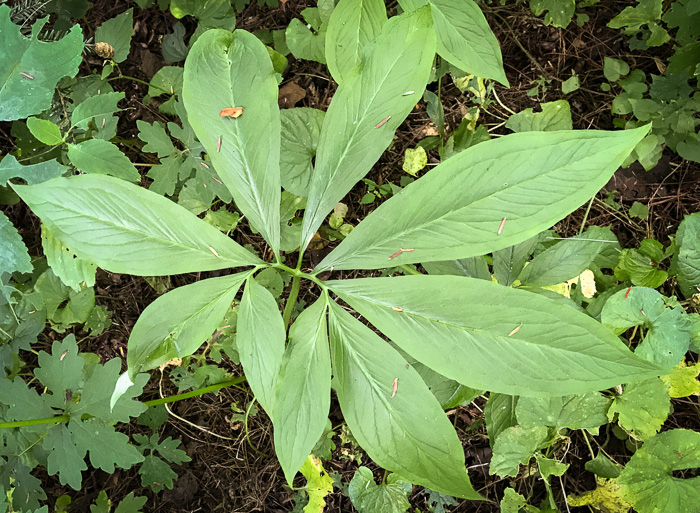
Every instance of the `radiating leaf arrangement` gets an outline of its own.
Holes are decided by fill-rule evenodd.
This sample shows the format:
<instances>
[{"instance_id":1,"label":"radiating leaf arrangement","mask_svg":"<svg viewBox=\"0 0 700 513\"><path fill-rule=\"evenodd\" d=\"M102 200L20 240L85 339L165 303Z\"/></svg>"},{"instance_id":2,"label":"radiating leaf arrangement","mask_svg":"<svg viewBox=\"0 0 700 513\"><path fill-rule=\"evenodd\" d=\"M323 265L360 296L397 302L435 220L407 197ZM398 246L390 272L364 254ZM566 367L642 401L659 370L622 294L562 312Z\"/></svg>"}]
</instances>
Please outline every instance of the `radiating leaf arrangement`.
<instances>
[{"instance_id":1,"label":"radiating leaf arrangement","mask_svg":"<svg viewBox=\"0 0 700 513\"><path fill-rule=\"evenodd\" d=\"M251 391L273 421L276 453L290 485L324 430L333 385L347 424L358 442L378 464L406 480L457 497L481 499L468 480L460 440L417 368L421 366L456 383L477 390L537 398L588 393L657 376L663 367L630 352L611 330L571 307L535 293L492 283L487 268L470 259L525 243L593 197L648 132L648 127L615 132L592 131L526 132L502 137L457 153L380 206L310 272L287 266L280 248L281 186L309 197L298 246L302 254L329 212L371 169L424 92L436 52L465 71L506 83L497 43L475 2L400 0L405 13L387 20L382 1L341 0L325 23L325 57L338 88L326 113L295 108L280 115L274 68L264 45L249 32L214 29L199 34L186 59L182 96L189 123L237 207L272 249L267 262L169 199L125 181L137 178L126 170L117 177L103 175L99 161L112 159L110 143L96 139L69 147L69 158L87 174L13 188L43 221L49 242L72 252L81 262L113 272L149 276L247 267L243 272L208 279L168 292L144 310L128 342L128 379L139 381L139 373L195 352L218 326L242 288L235 341ZM472 268L468 276L437 275L321 281L321 271L385 268L425 262L427 268ZM292 276L290 303L282 314L273 295L256 280L256 272L272 267ZM520 276L533 286L549 284L548 267L567 258L567 246L556 246ZM301 282L321 289L319 298L288 325ZM141 138L163 156L171 156L171 147L163 143L162 126L141 126ZM601 249L590 245L568 268L557 267L568 280L581 273ZM49 451L65 451L65 433L58 431L43 443ZM102 113L98 105L73 112L77 126ZM61 134L37 123L35 131L58 145ZM695 264L682 261L684 280L695 280ZM512 425L504 425L505 440L524 436ZM89 446L61 456L78 460ZM347 310L333 295L358 312L372 327ZM518 462L505 461L501 465L505 472ZM71 483L76 476L62 474L61 481ZM14 233L8 233L11 244L21 244ZM308 132L294 134L294 126L303 126ZM550 425L570 425L556 418ZM558 244L584 244L579 239ZM164 450L153 441L151 451Z\"/></svg>"}]
</instances>

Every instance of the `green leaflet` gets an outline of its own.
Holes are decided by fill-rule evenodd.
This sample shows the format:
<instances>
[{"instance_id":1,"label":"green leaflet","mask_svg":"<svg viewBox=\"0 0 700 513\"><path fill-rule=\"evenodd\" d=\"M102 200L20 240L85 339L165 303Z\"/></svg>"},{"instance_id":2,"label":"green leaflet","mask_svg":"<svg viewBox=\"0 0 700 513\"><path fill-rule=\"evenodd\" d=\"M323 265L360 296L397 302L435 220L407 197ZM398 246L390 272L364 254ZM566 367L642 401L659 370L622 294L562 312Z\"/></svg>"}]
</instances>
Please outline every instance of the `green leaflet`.
<instances>
[{"instance_id":1,"label":"green leaflet","mask_svg":"<svg viewBox=\"0 0 700 513\"><path fill-rule=\"evenodd\" d=\"M27 118L27 127L34 137L45 144L54 146L62 143L63 141L59 127L57 125L50 121L33 117Z\"/></svg>"},{"instance_id":2,"label":"green leaflet","mask_svg":"<svg viewBox=\"0 0 700 513\"><path fill-rule=\"evenodd\" d=\"M331 355L335 379L334 384L344 417L353 435L376 463L382 467L398 473L410 481L450 495L477 500L482 498L472 489L465 468L463 451L455 432L439 404L418 375L393 348L335 303L330 302L330 329Z\"/></svg>"},{"instance_id":3,"label":"green leaflet","mask_svg":"<svg viewBox=\"0 0 700 513\"><path fill-rule=\"evenodd\" d=\"M573 128L569 102L565 100L560 100L541 104L542 111L535 113L532 108L525 109L511 116L507 121L505 126L515 132L572 130Z\"/></svg>"},{"instance_id":4,"label":"green leaflet","mask_svg":"<svg viewBox=\"0 0 700 513\"><path fill-rule=\"evenodd\" d=\"M437 50L439 55L454 65L466 72L480 77L494 79L508 87L509 84L504 72L500 47L481 10L473 0L430 0L431 13L437 38Z\"/></svg>"},{"instance_id":5,"label":"green leaflet","mask_svg":"<svg viewBox=\"0 0 700 513\"><path fill-rule=\"evenodd\" d=\"M331 269L371 269L424 261L454 260L481 255L507 247L527 239L550 227L583 203L599 190L650 128L646 126L637 129L612 132L593 131L529 132L509 135L495 140L486 141L463 151L441 164L379 207L354 229L346 239L316 267L317 271Z\"/></svg>"},{"instance_id":6,"label":"green leaflet","mask_svg":"<svg viewBox=\"0 0 700 513\"><path fill-rule=\"evenodd\" d=\"M10 21L10 6L0 4L0 48L4 49L0 62L0 121L9 121L22 118L42 112L50 106L56 84L62 77L75 75L82 60L83 39L80 25L73 26L68 34L57 42L44 42L39 40L38 35L49 18L40 19L33 25L31 38L24 38L20 33L20 27Z\"/></svg>"},{"instance_id":7,"label":"green leaflet","mask_svg":"<svg viewBox=\"0 0 700 513\"><path fill-rule=\"evenodd\" d=\"M678 283L684 296L688 298L700 292L700 213L696 213L685 216L679 227L677 233L677 241L679 248L673 259L672 266L676 269L677 275Z\"/></svg>"},{"instance_id":8,"label":"green leaflet","mask_svg":"<svg viewBox=\"0 0 700 513\"><path fill-rule=\"evenodd\" d=\"M99 94L88 98L76 106L73 111L71 117L71 124L82 129L87 129L90 120L97 118L95 123L96 127L101 126L102 121L121 109L117 108L117 103L125 97L125 92L107 92L109 93ZM144 122L138 119L137 123Z\"/></svg>"},{"instance_id":9,"label":"green leaflet","mask_svg":"<svg viewBox=\"0 0 700 513\"><path fill-rule=\"evenodd\" d=\"M79 170L89 174L101 174L114 176L121 179L133 182L139 182L141 178L137 170L126 155L119 150L117 146L105 140L99 139L89 139L75 145L71 144L68 145L68 157L73 165Z\"/></svg>"},{"instance_id":10,"label":"green leaflet","mask_svg":"<svg viewBox=\"0 0 700 513\"><path fill-rule=\"evenodd\" d=\"M327 304L325 296L302 312L291 327L289 335L289 344L285 351L279 376L275 388L275 423L274 428L275 450L288 482L291 483L297 471L302 465L323 433L330 407L331 368L326 317Z\"/></svg>"},{"instance_id":11,"label":"green leaflet","mask_svg":"<svg viewBox=\"0 0 700 513\"><path fill-rule=\"evenodd\" d=\"M31 272L33 268L27 248L18 232L8 218L2 213L0 213L0 239L3 243L0 247L0 278L2 278L4 273L13 273L17 271L25 273Z\"/></svg>"},{"instance_id":12,"label":"green leaflet","mask_svg":"<svg viewBox=\"0 0 700 513\"><path fill-rule=\"evenodd\" d=\"M437 275L372 278L325 282L328 287L390 338L404 351L441 374L472 388L509 394L533 396L575 394L604 389L622 383L657 375L660 368L630 353L620 340L596 321L563 304L554 302L538 295L473 278Z\"/></svg>"},{"instance_id":13,"label":"green leaflet","mask_svg":"<svg viewBox=\"0 0 700 513\"><path fill-rule=\"evenodd\" d=\"M538 243L540 242L541 234L537 235L517 244L493 252L492 256L493 260L493 275L497 283L507 286L511 286L517 279ZM489 274L488 280L491 279Z\"/></svg>"},{"instance_id":14,"label":"green leaflet","mask_svg":"<svg viewBox=\"0 0 700 513\"><path fill-rule=\"evenodd\" d=\"M490 445L493 446L495 441L501 433L510 427L516 426L518 423L516 416L516 408L520 397L503 394L490 393L484 410L484 414L487 430Z\"/></svg>"},{"instance_id":15,"label":"green leaflet","mask_svg":"<svg viewBox=\"0 0 700 513\"><path fill-rule=\"evenodd\" d=\"M60 241L78 256L93 261L99 266L112 272L149 276L157 276L259 264L260 260L235 242L168 199L129 183L109 176L82 175L69 178L58 178L32 186L14 186L15 190Z\"/></svg>"},{"instance_id":16,"label":"green leaflet","mask_svg":"<svg viewBox=\"0 0 700 513\"><path fill-rule=\"evenodd\" d=\"M607 422L606 412L611 403L609 399L597 392L592 392L584 394L571 396L533 397L519 397L516 408L516 414L519 424L526 428L538 426L555 427L558 431L562 428L594 430Z\"/></svg>"},{"instance_id":17,"label":"green leaflet","mask_svg":"<svg viewBox=\"0 0 700 513\"><path fill-rule=\"evenodd\" d=\"M465 276L482 279L491 280L491 275L485 257L479 256L465 259L451 261L429 262L423 262L422 265L429 274Z\"/></svg>"},{"instance_id":18,"label":"green leaflet","mask_svg":"<svg viewBox=\"0 0 700 513\"><path fill-rule=\"evenodd\" d=\"M387 20L385 0L341 0L336 6L330 18L325 39L325 56L329 71L336 82L340 84L349 76L352 69L361 63L363 50L367 43L371 42L378 36Z\"/></svg>"},{"instance_id":19,"label":"green leaflet","mask_svg":"<svg viewBox=\"0 0 700 513\"><path fill-rule=\"evenodd\" d=\"M530 264L526 266L518 276L518 280L524 285L548 286L558 284L580 275L584 271L589 268L596 256L605 248L609 246L619 249L617 238L608 228L592 227L579 236L561 240L551 247L534 257Z\"/></svg>"},{"instance_id":20,"label":"green leaflet","mask_svg":"<svg viewBox=\"0 0 700 513\"><path fill-rule=\"evenodd\" d=\"M307 197L309 192L309 182L313 168L312 162L316 152L321 129L325 115L325 111L309 108L293 108L280 110L281 124L281 148L280 161L281 183L285 190L298 196Z\"/></svg>"},{"instance_id":21,"label":"green leaflet","mask_svg":"<svg viewBox=\"0 0 700 513\"><path fill-rule=\"evenodd\" d=\"M68 170L67 168L61 165L55 160L51 160L35 164L25 165L21 165L13 155L7 154L0 162L0 186L6 186L9 179L16 178L21 178L31 185L43 182L59 176Z\"/></svg>"},{"instance_id":22,"label":"green leaflet","mask_svg":"<svg viewBox=\"0 0 700 513\"><path fill-rule=\"evenodd\" d=\"M300 247L304 249L327 214L367 172L393 140L394 132L419 100L428 80L434 53L434 35L430 29L429 12L420 10L411 15L404 15L393 18L385 24L379 37L367 47L363 66L345 79L336 92L326 114L321 132L315 166L312 176Z\"/></svg>"},{"instance_id":23,"label":"green leaflet","mask_svg":"<svg viewBox=\"0 0 700 513\"><path fill-rule=\"evenodd\" d=\"M280 118L278 104L278 89L274 71L268 52L260 40L250 33L240 30L231 33L223 30L211 30L202 35L193 46L186 60L182 96L188 115L188 120L208 154L221 179L231 192L238 208L249 219L252 226L260 231L275 252L279 250L279 227L280 181L279 161L280 151ZM243 107L240 117L219 116L223 108Z\"/></svg>"},{"instance_id":24,"label":"green leaflet","mask_svg":"<svg viewBox=\"0 0 700 513\"><path fill-rule=\"evenodd\" d=\"M547 438L547 428L542 426L538 426L527 428L517 425L505 429L496 440L493 446L493 455L490 463L489 470L489 474L497 474L503 477L508 476L517 476L520 464L526 464L530 459L538 448Z\"/></svg>"},{"instance_id":25,"label":"green leaflet","mask_svg":"<svg viewBox=\"0 0 700 513\"><path fill-rule=\"evenodd\" d=\"M133 33L133 7L106 21L95 31L95 42L105 42L109 44L114 48L115 52L113 59L115 63L120 63L126 60L130 50L132 33Z\"/></svg>"},{"instance_id":26,"label":"green leaflet","mask_svg":"<svg viewBox=\"0 0 700 513\"><path fill-rule=\"evenodd\" d=\"M366 467L359 467L348 485L348 496L359 513L404 513L410 506L408 496L412 491L412 484L403 480L396 474L389 474L385 484L377 485L374 481L374 477L371 470Z\"/></svg>"},{"instance_id":27,"label":"green leaflet","mask_svg":"<svg viewBox=\"0 0 700 513\"><path fill-rule=\"evenodd\" d=\"M671 410L671 402L667 387L663 381L657 378L653 378L640 382L626 385L622 394L616 398L608 411L608 417L612 422L617 412L619 425L638 440L645 440L656 434L666 420Z\"/></svg>"},{"instance_id":28,"label":"green leaflet","mask_svg":"<svg viewBox=\"0 0 700 513\"><path fill-rule=\"evenodd\" d=\"M681 429L676 429L656 435L645 443L633 456L623 470L617 481L620 485L623 498L632 503L639 513L694 513L700 501L700 477L681 479L672 476L673 471L700 467L700 433Z\"/></svg>"},{"instance_id":29,"label":"green leaflet","mask_svg":"<svg viewBox=\"0 0 700 513\"><path fill-rule=\"evenodd\" d=\"M237 325L236 343L241 362L248 382L257 400L275 424L278 420L275 399L276 391L275 389L281 369L285 347L285 326L273 295L255 280L248 278L239 309ZM291 468L287 471L292 472Z\"/></svg>"},{"instance_id":30,"label":"green leaflet","mask_svg":"<svg viewBox=\"0 0 700 513\"><path fill-rule=\"evenodd\" d=\"M204 280L173 290L161 296L144 310L133 328L128 343L127 360L130 376L137 372L157 367L173 358L192 355L199 347L218 328L244 280L250 275L249 271L232 275Z\"/></svg>"}]
</instances>

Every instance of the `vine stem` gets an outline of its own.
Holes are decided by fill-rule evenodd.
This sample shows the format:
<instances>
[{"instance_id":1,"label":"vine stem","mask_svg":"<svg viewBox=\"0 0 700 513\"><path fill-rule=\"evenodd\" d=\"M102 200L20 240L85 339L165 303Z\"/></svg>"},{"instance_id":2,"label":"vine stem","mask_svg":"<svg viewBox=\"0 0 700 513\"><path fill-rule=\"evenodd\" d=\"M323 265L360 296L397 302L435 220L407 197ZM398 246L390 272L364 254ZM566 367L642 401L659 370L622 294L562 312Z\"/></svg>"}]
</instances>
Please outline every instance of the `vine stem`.
<instances>
[{"instance_id":1,"label":"vine stem","mask_svg":"<svg viewBox=\"0 0 700 513\"><path fill-rule=\"evenodd\" d=\"M235 385L246 380L245 376L241 376L233 379L199 389L154 400L142 403L149 407L178 401L210 393L226 387ZM70 416L66 415L58 416L40 419L33 419L9 422L0 423L0 429L24 427L38 425L66 422L70 421Z\"/></svg>"},{"instance_id":2,"label":"vine stem","mask_svg":"<svg viewBox=\"0 0 700 513\"><path fill-rule=\"evenodd\" d=\"M297 300L300 289L301 271L300 271L302 262L303 254L300 252L296 268L294 269L295 273L293 275L291 290L286 302L283 314L283 318L285 330L288 328L292 313Z\"/></svg>"}]
</instances>

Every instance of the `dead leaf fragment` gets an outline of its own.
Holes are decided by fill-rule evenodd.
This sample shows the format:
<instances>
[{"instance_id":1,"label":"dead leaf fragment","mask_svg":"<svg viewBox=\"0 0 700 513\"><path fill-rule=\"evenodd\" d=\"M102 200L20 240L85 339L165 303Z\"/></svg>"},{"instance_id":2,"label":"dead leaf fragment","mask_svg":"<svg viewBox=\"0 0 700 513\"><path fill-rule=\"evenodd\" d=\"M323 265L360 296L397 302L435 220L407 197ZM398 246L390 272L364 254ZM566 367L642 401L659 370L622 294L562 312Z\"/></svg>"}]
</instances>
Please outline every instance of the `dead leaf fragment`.
<instances>
[{"instance_id":1,"label":"dead leaf fragment","mask_svg":"<svg viewBox=\"0 0 700 513\"><path fill-rule=\"evenodd\" d=\"M278 104L280 108L291 108L306 97L306 91L295 82L291 80L282 86L279 91Z\"/></svg>"},{"instance_id":2,"label":"dead leaf fragment","mask_svg":"<svg viewBox=\"0 0 700 513\"><path fill-rule=\"evenodd\" d=\"M241 116L243 112L243 107L234 107L230 108L225 108L221 110L219 115L222 117L228 117L237 118Z\"/></svg>"}]
</instances>

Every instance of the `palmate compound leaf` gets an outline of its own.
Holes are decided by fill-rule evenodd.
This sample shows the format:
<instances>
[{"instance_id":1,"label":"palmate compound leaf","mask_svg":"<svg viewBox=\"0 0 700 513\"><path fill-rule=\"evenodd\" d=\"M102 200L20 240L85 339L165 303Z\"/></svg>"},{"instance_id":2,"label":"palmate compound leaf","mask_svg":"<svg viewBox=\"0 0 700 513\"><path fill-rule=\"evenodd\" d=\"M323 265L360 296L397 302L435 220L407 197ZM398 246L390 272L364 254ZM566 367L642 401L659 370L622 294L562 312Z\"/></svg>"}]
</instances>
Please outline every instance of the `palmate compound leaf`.
<instances>
[{"instance_id":1,"label":"palmate compound leaf","mask_svg":"<svg viewBox=\"0 0 700 513\"><path fill-rule=\"evenodd\" d=\"M615 335L595 320L567 306L538 295L474 278L439 276L409 276L389 278L371 278L326 282L327 286L411 356L443 375L472 388L516 395L540 396L584 393L608 388L623 383L655 376L663 372L661 368L631 353Z\"/></svg>"},{"instance_id":2,"label":"palmate compound leaf","mask_svg":"<svg viewBox=\"0 0 700 513\"><path fill-rule=\"evenodd\" d=\"M254 228L260 231L275 252L279 249L279 234L280 174L279 167L280 145L280 117L278 105L278 89L274 70L267 50L256 36L239 29L233 33L223 30L212 30L203 34L193 46L186 60L182 96L188 115L188 120L208 154L221 179L231 192L238 208L247 217ZM242 114L237 118L219 116L223 108L243 107Z\"/></svg>"},{"instance_id":3,"label":"palmate compound leaf","mask_svg":"<svg viewBox=\"0 0 700 513\"><path fill-rule=\"evenodd\" d=\"M438 166L380 206L352 231L348 237L316 267L317 271L331 269L374 269L409 263L454 260L483 255L524 241L549 228L595 194L649 130L649 125L638 129L613 132L592 131L532 132L513 134L483 143L463 151Z\"/></svg>"},{"instance_id":4,"label":"palmate compound leaf","mask_svg":"<svg viewBox=\"0 0 700 513\"><path fill-rule=\"evenodd\" d=\"M86 259L111 272L148 276L156 276L260 264L259 259L216 229L164 197L119 179L107 176L82 175L69 178L58 178L32 186L13 186L16 192L42 220L57 238L79 257Z\"/></svg>"},{"instance_id":5,"label":"palmate compound leaf","mask_svg":"<svg viewBox=\"0 0 700 513\"><path fill-rule=\"evenodd\" d=\"M212 334L220 326L222 321L242 284L251 272L242 272L231 275L207 279L175 289L159 297L144 310L132 330L128 343L127 361L130 377L139 372L155 368L173 358L181 358L193 354Z\"/></svg>"},{"instance_id":6,"label":"palmate compound leaf","mask_svg":"<svg viewBox=\"0 0 700 513\"><path fill-rule=\"evenodd\" d=\"M329 350L326 317L327 306L325 296L302 312L291 327L289 335L289 345L285 351L275 391L275 421L274 430L275 450L288 482L291 483L297 471L304 462L322 434L327 420L330 406L331 365Z\"/></svg>"},{"instance_id":7,"label":"palmate compound leaf","mask_svg":"<svg viewBox=\"0 0 700 513\"><path fill-rule=\"evenodd\" d=\"M700 503L700 477L684 479L673 477L671 472L700 467L700 433L681 429L677 429L658 434L646 442L633 456L623 470L617 481L621 488L621 495L634 506L639 513L695 513Z\"/></svg>"},{"instance_id":8,"label":"palmate compound leaf","mask_svg":"<svg viewBox=\"0 0 700 513\"><path fill-rule=\"evenodd\" d=\"M3 50L0 59L0 122L24 118L43 111L50 106L56 84L64 76L74 76L82 59L83 42L81 29L79 25L72 27L69 33L60 40L55 42L40 41L38 37L48 18L39 19L32 27L32 34L30 38L23 37L20 32L20 27L10 21L10 6L0 4L0 46Z\"/></svg>"},{"instance_id":9,"label":"palmate compound leaf","mask_svg":"<svg viewBox=\"0 0 700 513\"><path fill-rule=\"evenodd\" d=\"M430 14L426 7L413 13L394 17L385 24L376 40L366 47L364 64L341 84L333 98L323 122L311 184L300 246L304 249L328 213L368 171L392 141L395 131L419 100L428 80L434 55L434 34L430 27Z\"/></svg>"},{"instance_id":10,"label":"palmate compound leaf","mask_svg":"<svg viewBox=\"0 0 700 513\"><path fill-rule=\"evenodd\" d=\"M377 464L400 475L412 482L450 495L476 500L482 497L473 490L466 472L462 447L454 430L439 404L413 368L388 344L335 303L330 302L330 329L331 355L335 380L334 385L344 417L355 438Z\"/></svg>"}]
</instances>

